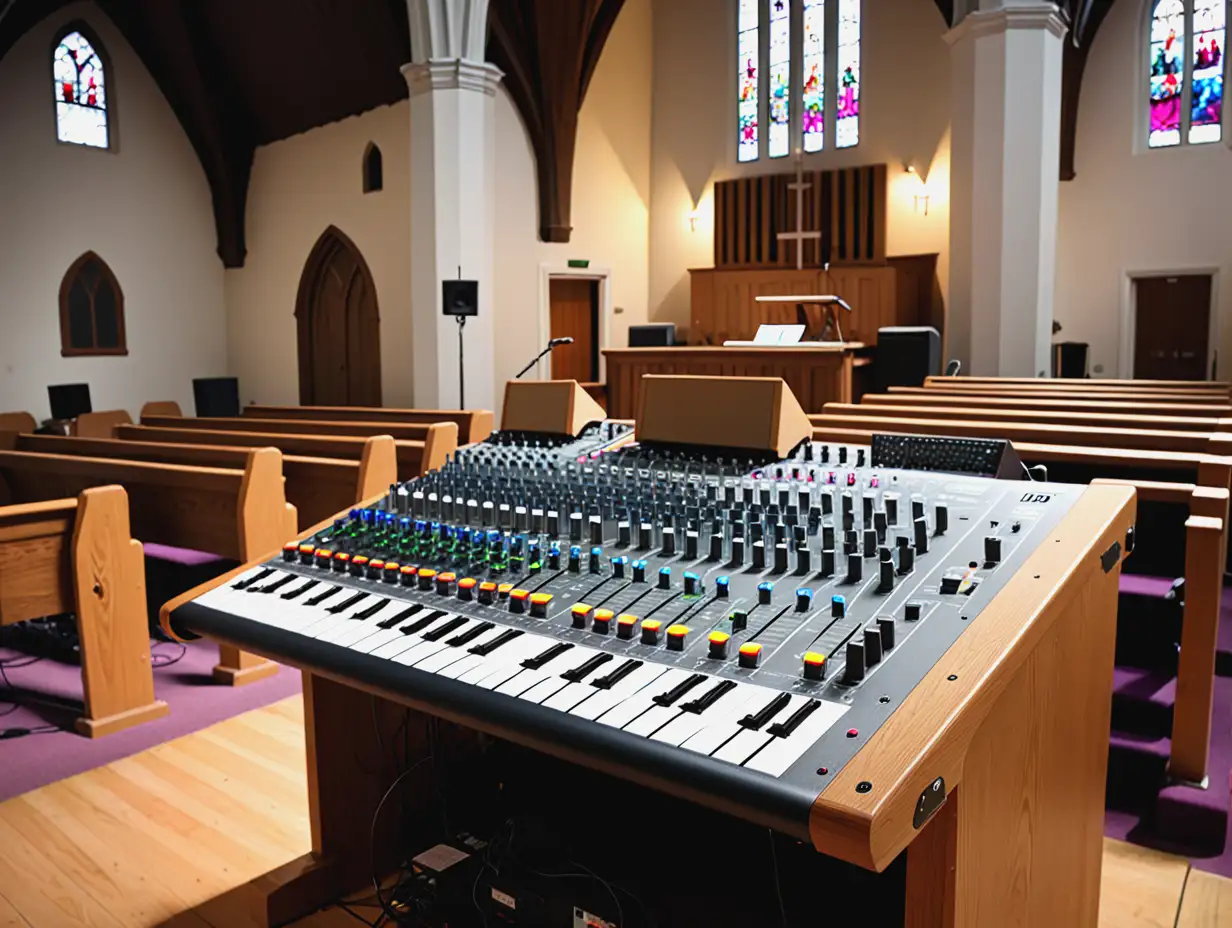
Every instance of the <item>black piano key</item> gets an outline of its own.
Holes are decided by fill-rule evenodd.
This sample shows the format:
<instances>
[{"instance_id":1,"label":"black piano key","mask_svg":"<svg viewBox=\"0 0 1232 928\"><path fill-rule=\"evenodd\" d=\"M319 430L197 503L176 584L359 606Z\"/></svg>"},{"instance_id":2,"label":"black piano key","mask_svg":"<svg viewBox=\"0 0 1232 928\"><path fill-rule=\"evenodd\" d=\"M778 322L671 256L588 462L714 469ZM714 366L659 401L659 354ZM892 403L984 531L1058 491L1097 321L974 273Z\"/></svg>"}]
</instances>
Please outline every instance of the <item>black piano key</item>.
<instances>
[{"instance_id":1,"label":"black piano key","mask_svg":"<svg viewBox=\"0 0 1232 928\"><path fill-rule=\"evenodd\" d=\"M778 737L787 737L821 705L821 700L811 699L798 709L786 720L772 724L768 730L769 734Z\"/></svg>"},{"instance_id":2,"label":"black piano key","mask_svg":"<svg viewBox=\"0 0 1232 928\"><path fill-rule=\"evenodd\" d=\"M399 631L405 635L411 635L427 627L447 614L442 610L436 610L411 622L407 625L399 628Z\"/></svg>"},{"instance_id":3,"label":"black piano key","mask_svg":"<svg viewBox=\"0 0 1232 928\"><path fill-rule=\"evenodd\" d=\"M574 647L572 643L557 643L550 646L538 655L523 661L522 666L527 669L537 670L541 668L550 661Z\"/></svg>"},{"instance_id":4,"label":"black piano key","mask_svg":"<svg viewBox=\"0 0 1232 928\"><path fill-rule=\"evenodd\" d=\"M247 592L259 592L267 594L272 593L283 587L296 578L296 575L288 573L271 584L267 584L260 587L249 587Z\"/></svg>"},{"instance_id":5,"label":"black piano key","mask_svg":"<svg viewBox=\"0 0 1232 928\"><path fill-rule=\"evenodd\" d=\"M331 614L336 615L357 604L365 599L369 594L362 592L358 592L339 603L329 607L325 610Z\"/></svg>"},{"instance_id":6,"label":"black piano key","mask_svg":"<svg viewBox=\"0 0 1232 928\"><path fill-rule=\"evenodd\" d=\"M727 693L737 688L735 681L725 680L719 682L702 696L681 705L681 710L695 714L700 714L711 706Z\"/></svg>"},{"instance_id":7,"label":"black piano key","mask_svg":"<svg viewBox=\"0 0 1232 928\"><path fill-rule=\"evenodd\" d=\"M452 633L467 622L466 618L454 616L455 617L429 632L427 632L421 637L426 641L437 641Z\"/></svg>"},{"instance_id":8,"label":"black piano key","mask_svg":"<svg viewBox=\"0 0 1232 928\"><path fill-rule=\"evenodd\" d=\"M592 672L613 659L613 654L601 653L595 655L579 666L560 675L564 679L576 683L580 682Z\"/></svg>"},{"instance_id":9,"label":"black piano key","mask_svg":"<svg viewBox=\"0 0 1232 928\"><path fill-rule=\"evenodd\" d=\"M480 622L463 632L447 641L446 644L452 647L459 647L467 645L483 634L495 627L493 622Z\"/></svg>"},{"instance_id":10,"label":"black piano key","mask_svg":"<svg viewBox=\"0 0 1232 928\"><path fill-rule=\"evenodd\" d=\"M469 653L484 656L494 651L510 641L514 640L522 635L523 631L515 629L509 629L488 642L476 645L469 649Z\"/></svg>"},{"instance_id":11,"label":"black piano key","mask_svg":"<svg viewBox=\"0 0 1232 928\"><path fill-rule=\"evenodd\" d=\"M351 619L363 621L373 617L391 602L387 599L381 598L378 601L364 609L350 616Z\"/></svg>"},{"instance_id":12,"label":"black piano key","mask_svg":"<svg viewBox=\"0 0 1232 928\"><path fill-rule=\"evenodd\" d=\"M668 691L655 696L653 700L658 706L671 706L684 695L707 679L706 674L695 673Z\"/></svg>"},{"instance_id":13,"label":"black piano key","mask_svg":"<svg viewBox=\"0 0 1232 928\"><path fill-rule=\"evenodd\" d=\"M643 660L630 659L604 676L591 681L592 686L602 689L609 689L632 672L643 665Z\"/></svg>"},{"instance_id":14,"label":"black piano key","mask_svg":"<svg viewBox=\"0 0 1232 928\"><path fill-rule=\"evenodd\" d=\"M332 585L327 589L306 601L302 604L309 607L317 606L330 597L341 591L342 587L339 585Z\"/></svg>"},{"instance_id":15,"label":"black piano key","mask_svg":"<svg viewBox=\"0 0 1232 928\"><path fill-rule=\"evenodd\" d=\"M254 585L258 584L273 574L274 568L266 568L253 577L242 580L232 585L232 588L236 590L245 590Z\"/></svg>"},{"instance_id":16,"label":"black piano key","mask_svg":"<svg viewBox=\"0 0 1232 928\"><path fill-rule=\"evenodd\" d=\"M311 579L300 586L290 591L281 594L281 599L289 601L294 599L311 589L319 585L320 581L316 579Z\"/></svg>"},{"instance_id":17,"label":"black piano key","mask_svg":"<svg viewBox=\"0 0 1232 928\"><path fill-rule=\"evenodd\" d=\"M421 611L424 608L419 604L415 604L389 618L384 619L378 623L378 627L384 629L391 629L401 624L402 622Z\"/></svg>"},{"instance_id":18,"label":"black piano key","mask_svg":"<svg viewBox=\"0 0 1232 928\"><path fill-rule=\"evenodd\" d=\"M779 693L759 711L745 716L739 723L744 728L755 730L759 730L790 702L790 693Z\"/></svg>"}]
</instances>

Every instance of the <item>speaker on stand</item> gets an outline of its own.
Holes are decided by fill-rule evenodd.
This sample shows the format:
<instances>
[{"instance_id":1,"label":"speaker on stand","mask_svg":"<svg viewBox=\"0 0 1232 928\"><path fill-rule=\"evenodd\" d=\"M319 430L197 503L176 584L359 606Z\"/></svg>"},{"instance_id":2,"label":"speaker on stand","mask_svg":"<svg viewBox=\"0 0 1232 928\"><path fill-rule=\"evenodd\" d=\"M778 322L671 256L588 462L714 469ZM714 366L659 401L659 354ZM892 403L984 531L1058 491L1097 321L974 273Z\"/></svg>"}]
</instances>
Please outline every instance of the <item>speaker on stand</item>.
<instances>
[{"instance_id":1,"label":"speaker on stand","mask_svg":"<svg viewBox=\"0 0 1232 928\"><path fill-rule=\"evenodd\" d=\"M478 281L460 279L461 269L459 267L459 279L442 281L442 305L443 315L455 317L458 327L459 367L459 408L465 408L464 387L464 352L463 331L467 317L478 316Z\"/></svg>"}]
</instances>

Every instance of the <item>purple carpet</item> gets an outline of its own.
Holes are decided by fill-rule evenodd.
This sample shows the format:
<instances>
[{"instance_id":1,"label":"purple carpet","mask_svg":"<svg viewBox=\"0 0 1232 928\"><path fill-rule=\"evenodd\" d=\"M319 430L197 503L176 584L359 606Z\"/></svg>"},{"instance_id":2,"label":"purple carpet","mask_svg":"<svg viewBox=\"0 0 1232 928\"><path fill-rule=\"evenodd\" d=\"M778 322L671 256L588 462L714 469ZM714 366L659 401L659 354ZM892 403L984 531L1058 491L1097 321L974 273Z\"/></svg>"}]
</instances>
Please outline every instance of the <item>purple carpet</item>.
<instances>
[{"instance_id":1,"label":"purple carpet","mask_svg":"<svg viewBox=\"0 0 1232 928\"><path fill-rule=\"evenodd\" d=\"M285 666L275 676L237 688L213 683L210 670L218 661L218 645L202 640L189 644L181 660L153 671L156 697L166 702L171 712L165 717L94 741L71 732L74 720L79 716L82 695L80 668L44 659L28 666L6 668L7 679L18 691L18 705L8 700L15 694L0 681L0 729L56 727L68 729L0 741L0 801L63 778L115 761L246 711L286 698L301 691L301 673ZM155 662L169 660L180 653L180 644L160 643L154 646ZM0 661L24 657L18 652L0 648Z\"/></svg>"}]
</instances>

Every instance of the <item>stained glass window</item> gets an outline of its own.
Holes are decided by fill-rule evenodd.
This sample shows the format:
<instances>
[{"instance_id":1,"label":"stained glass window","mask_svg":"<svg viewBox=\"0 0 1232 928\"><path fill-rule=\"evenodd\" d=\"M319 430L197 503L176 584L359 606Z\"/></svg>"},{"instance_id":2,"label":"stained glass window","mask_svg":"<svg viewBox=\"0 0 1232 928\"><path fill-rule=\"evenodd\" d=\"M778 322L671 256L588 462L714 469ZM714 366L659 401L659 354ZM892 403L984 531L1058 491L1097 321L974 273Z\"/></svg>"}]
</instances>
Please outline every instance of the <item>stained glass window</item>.
<instances>
[{"instance_id":1,"label":"stained glass window","mask_svg":"<svg viewBox=\"0 0 1232 928\"><path fill-rule=\"evenodd\" d=\"M770 0L770 24L769 39L770 63L768 153L771 158L786 156L790 150L791 44L791 12L788 0Z\"/></svg>"},{"instance_id":2,"label":"stained glass window","mask_svg":"<svg viewBox=\"0 0 1232 928\"><path fill-rule=\"evenodd\" d=\"M1158 0L1151 23L1150 63L1150 132L1148 140L1149 147L1165 147L1179 144L1184 83L1184 64L1183 53L1185 29L1185 11L1182 0Z\"/></svg>"},{"instance_id":3,"label":"stained glass window","mask_svg":"<svg viewBox=\"0 0 1232 928\"><path fill-rule=\"evenodd\" d=\"M860 62L861 0L839 0L838 59L838 98L836 122L836 144L838 148L853 147L859 140Z\"/></svg>"},{"instance_id":4,"label":"stained glass window","mask_svg":"<svg viewBox=\"0 0 1232 928\"><path fill-rule=\"evenodd\" d=\"M55 49L53 61L54 95L56 103L58 137L60 141L100 148L109 148L107 101L103 64L95 48L80 32L73 31L64 35Z\"/></svg>"},{"instance_id":5,"label":"stained glass window","mask_svg":"<svg viewBox=\"0 0 1232 928\"><path fill-rule=\"evenodd\" d=\"M1218 142L1221 137L1222 109L1224 81L1224 52L1226 29L1226 0L1195 0L1193 19L1194 47L1192 61L1192 86L1189 138L1190 143Z\"/></svg>"},{"instance_id":6,"label":"stained glass window","mask_svg":"<svg viewBox=\"0 0 1232 928\"><path fill-rule=\"evenodd\" d=\"M825 28L825 0L803 0L802 31L803 35L802 80L802 128L803 150L807 152L817 152L824 148Z\"/></svg>"},{"instance_id":7,"label":"stained glass window","mask_svg":"<svg viewBox=\"0 0 1232 928\"><path fill-rule=\"evenodd\" d=\"M759 0L739 0L738 31L738 160L744 162L756 160L759 154L758 125L759 15Z\"/></svg>"},{"instance_id":8,"label":"stained glass window","mask_svg":"<svg viewBox=\"0 0 1232 928\"><path fill-rule=\"evenodd\" d=\"M123 295L118 282L105 262L93 252L87 252L77 259L65 274L60 288L60 322L63 356L102 355L127 355L124 319Z\"/></svg>"}]
</instances>

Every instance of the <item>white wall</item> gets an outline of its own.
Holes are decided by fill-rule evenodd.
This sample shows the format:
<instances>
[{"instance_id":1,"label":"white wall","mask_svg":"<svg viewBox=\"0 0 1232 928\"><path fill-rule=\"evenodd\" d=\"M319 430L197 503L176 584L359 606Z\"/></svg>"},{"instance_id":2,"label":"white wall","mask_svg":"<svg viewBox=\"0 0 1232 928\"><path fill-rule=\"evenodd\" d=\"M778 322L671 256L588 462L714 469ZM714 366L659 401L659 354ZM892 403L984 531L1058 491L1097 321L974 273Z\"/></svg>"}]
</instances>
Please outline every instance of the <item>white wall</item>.
<instances>
[{"instance_id":1,"label":"white wall","mask_svg":"<svg viewBox=\"0 0 1232 928\"><path fill-rule=\"evenodd\" d=\"M1146 52L1143 42L1144 4L1139 0L1127 0L1112 7L1091 49L1080 104L1077 141L1076 180L1061 185L1055 318L1064 326L1060 338L1091 344L1090 365L1102 365L1104 377L1129 376L1132 365L1132 343L1122 352L1122 313L1128 313L1130 290L1126 282L1129 273L1219 269L1216 291L1220 376L1226 379L1232 367L1232 153L1226 143L1160 151L1144 151L1139 138ZM1232 123L1225 108L1225 141L1232 133Z\"/></svg>"},{"instance_id":2,"label":"white wall","mask_svg":"<svg viewBox=\"0 0 1232 928\"><path fill-rule=\"evenodd\" d=\"M300 278L314 244L331 223L348 236L362 254L374 279L380 317L382 401L389 406L411 406L409 104L404 100L258 148L250 181L247 214L248 257L244 268L228 270L226 282L228 340L232 371L239 378L242 403L297 404L299 399L297 330L294 312ZM362 156L370 140L381 148L383 159L383 191L362 193Z\"/></svg>"},{"instance_id":3,"label":"white wall","mask_svg":"<svg viewBox=\"0 0 1232 928\"><path fill-rule=\"evenodd\" d=\"M651 0L627 0L615 23L594 74L580 115L573 175L571 240L568 244L538 242L537 187L534 156L525 128L505 89L498 90L496 105L496 231L495 258L496 384L509 380L547 342L547 328L540 325L540 264L563 265L571 258L589 258L592 267L609 268L614 312L609 321L610 345L623 347L627 342L627 327L647 320L651 127Z\"/></svg>"},{"instance_id":4,"label":"white wall","mask_svg":"<svg viewBox=\"0 0 1232 928\"><path fill-rule=\"evenodd\" d=\"M793 171L791 158L767 159L741 165L735 161L735 0L654 0L654 83L650 291L650 319L689 325L689 267L713 267L713 182L738 176ZM864 0L862 46L864 84L861 97L861 142L856 148L804 156L806 170L883 163L889 166L889 214L887 245L889 255L940 252L939 273L944 293L948 280L949 188L949 51L942 38L946 25L933 0ZM926 178L931 200L927 217L914 208L921 181L904 171L912 163ZM696 203L699 216L696 231L691 233L688 218Z\"/></svg>"},{"instance_id":5,"label":"white wall","mask_svg":"<svg viewBox=\"0 0 1232 928\"><path fill-rule=\"evenodd\" d=\"M0 409L26 409L40 419L48 416L47 384L88 381L95 409L124 408L136 417L144 401L173 399L192 411L192 377L227 374L223 271L217 252L210 191L201 165L172 110L143 65L108 18L94 4L74 4L33 27L0 62L0 145L3 151L0 174ZM79 18L90 25L110 55L111 69L106 75L115 143L112 152L57 142L50 78L52 41L61 26ZM128 356L62 359L57 296L63 275L75 258L92 249L110 265L124 293Z\"/></svg>"}]
</instances>

